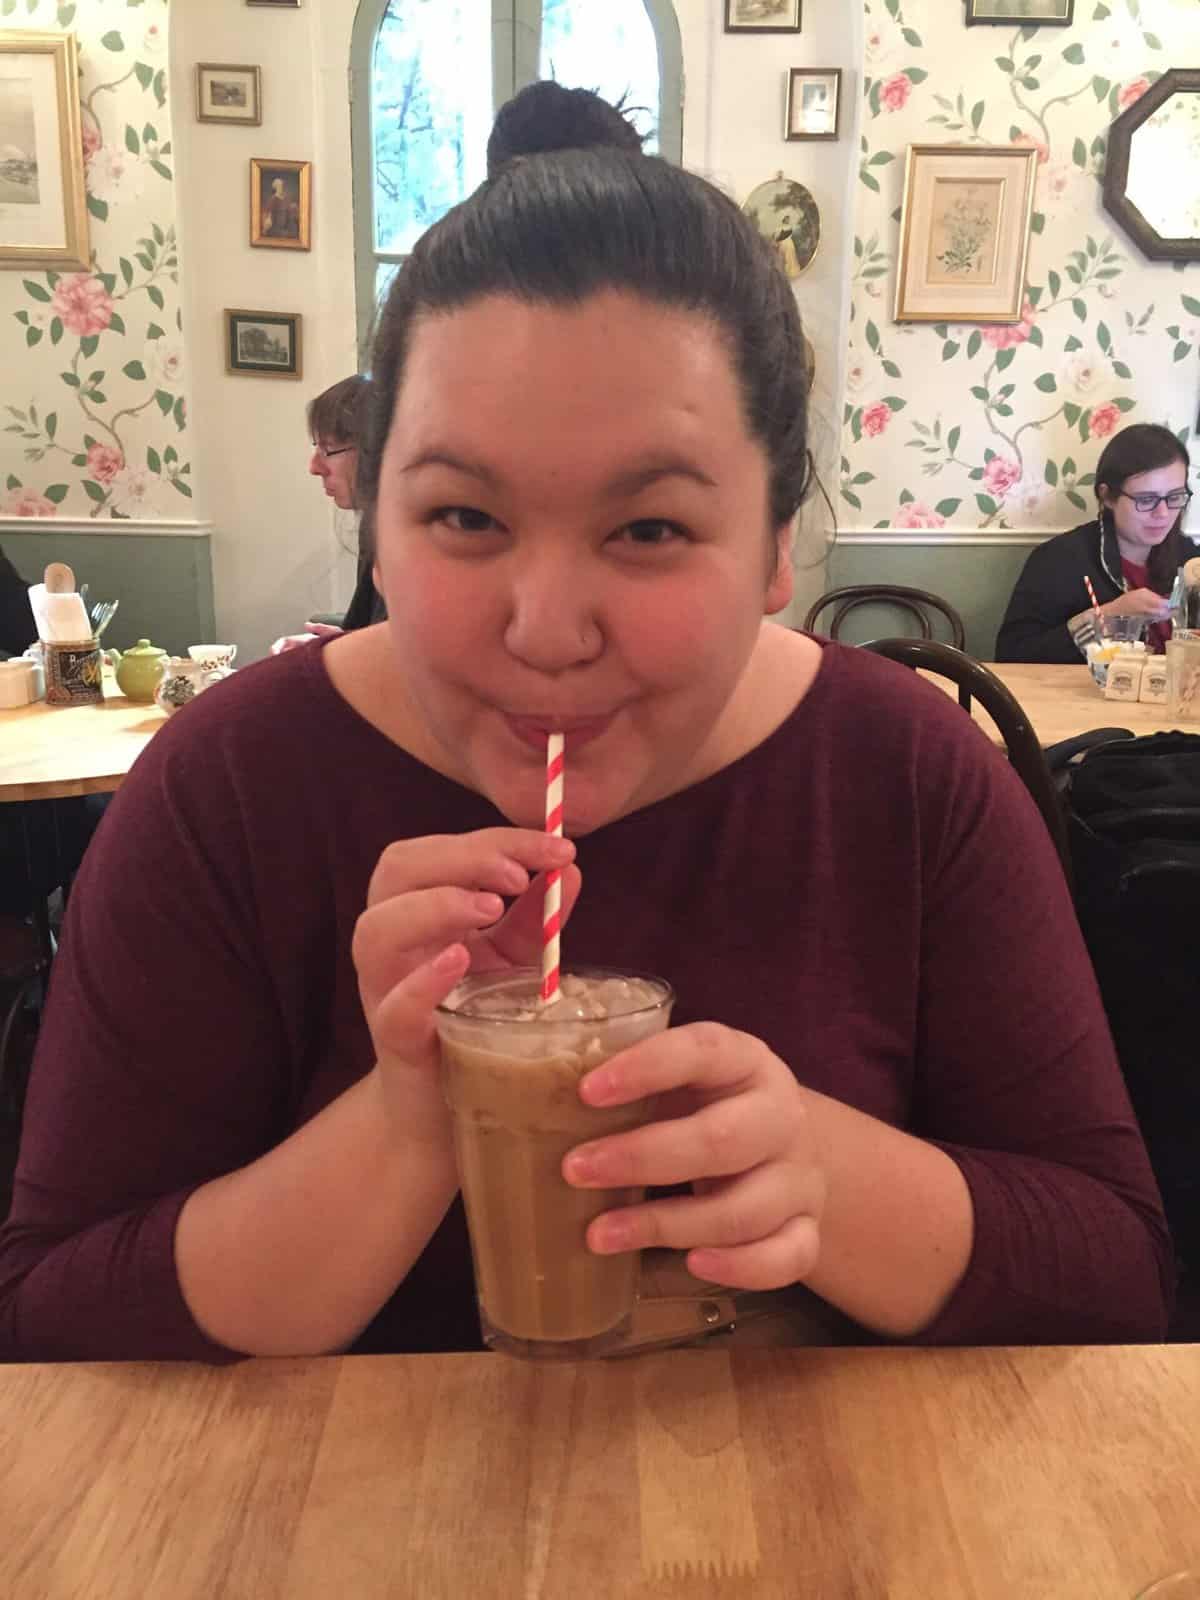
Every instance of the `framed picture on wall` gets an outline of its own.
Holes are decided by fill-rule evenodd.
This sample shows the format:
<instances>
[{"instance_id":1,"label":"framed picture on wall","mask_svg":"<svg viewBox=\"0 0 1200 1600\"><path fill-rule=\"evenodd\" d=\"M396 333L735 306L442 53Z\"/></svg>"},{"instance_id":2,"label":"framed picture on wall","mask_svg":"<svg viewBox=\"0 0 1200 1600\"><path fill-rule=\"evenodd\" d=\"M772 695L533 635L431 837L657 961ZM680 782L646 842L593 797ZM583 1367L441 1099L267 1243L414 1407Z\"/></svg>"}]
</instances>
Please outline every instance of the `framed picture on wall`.
<instances>
[{"instance_id":1,"label":"framed picture on wall","mask_svg":"<svg viewBox=\"0 0 1200 1600\"><path fill-rule=\"evenodd\" d=\"M724 32L729 33L796 33L801 32L802 0L724 0Z\"/></svg>"},{"instance_id":2,"label":"framed picture on wall","mask_svg":"<svg viewBox=\"0 0 1200 1600\"><path fill-rule=\"evenodd\" d=\"M1025 281L1038 160L1037 148L918 144L908 146L900 230L900 245L894 315L897 322L1020 323L1025 302Z\"/></svg>"},{"instance_id":3,"label":"framed picture on wall","mask_svg":"<svg viewBox=\"0 0 1200 1600\"><path fill-rule=\"evenodd\" d=\"M261 72L258 66L201 63L196 66L196 84L197 120L202 122L242 124L248 126L259 126L262 121Z\"/></svg>"},{"instance_id":4,"label":"framed picture on wall","mask_svg":"<svg viewBox=\"0 0 1200 1600\"><path fill-rule=\"evenodd\" d=\"M792 141L820 139L828 140L837 139L840 103L841 69L792 68L789 73L785 117L785 139Z\"/></svg>"},{"instance_id":5,"label":"framed picture on wall","mask_svg":"<svg viewBox=\"0 0 1200 1600\"><path fill-rule=\"evenodd\" d=\"M798 278L808 269L818 252L821 235L821 219L816 200L804 185L780 174L755 187L741 208L775 250L788 278Z\"/></svg>"},{"instance_id":6,"label":"framed picture on wall","mask_svg":"<svg viewBox=\"0 0 1200 1600\"><path fill-rule=\"evenodd\" d=\"M90 269L90 251L84 174L77 43L74 34L3 29L0 33L0 269Z\"/></svg>"},{"instance_id":7,"label":"framed picture on wall","mask_svg":"<svg viewBox=\"0 0 1200 1600\"><path fill-rule=\"evenodd\" d=\"M253 247L308 251L311 247L311 190L312 168L309 162L252 158L250 164L250 242Z\"/></svg>"},{"instance_id":8,"label":"framed picture on wall","mask_svg":"<svg viewBox=\"0 0 1200 1600\"><path fill-rule=\"evenodd\" d=\"M1011 26L1015 23L1042 26L1069 26L1073 20L1074 0L966 0L966 25L986 24Z\"/></svg>"},{"instance_id":9,"label":"framed picture on wall","mask_svg":"<svg viewBox=\"0 0 1200 1600\"><path fill-rule=\"evenodd\" d=\"M229 374L250 375L276 378L299 379L302 375L302 316L298 314L232 309L224 312L226 369Z\"/></svg>"}]
</instances>

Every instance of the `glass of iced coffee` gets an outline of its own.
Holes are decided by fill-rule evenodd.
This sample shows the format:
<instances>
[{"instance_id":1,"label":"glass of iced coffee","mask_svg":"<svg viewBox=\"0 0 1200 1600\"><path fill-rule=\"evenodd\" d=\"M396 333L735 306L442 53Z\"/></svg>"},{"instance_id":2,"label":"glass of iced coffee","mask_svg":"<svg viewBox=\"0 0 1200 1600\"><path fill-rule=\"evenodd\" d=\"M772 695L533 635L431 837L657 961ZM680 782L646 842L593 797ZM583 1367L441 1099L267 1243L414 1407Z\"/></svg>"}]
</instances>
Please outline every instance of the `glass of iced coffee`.
<instances>
[{"instance_id":1,"label":"glass of iced coffee","mask_svg":"<svg viewBox=\"0 0 1200 1600\"><path fill-rule=\"evenodd\" d=\"M578 1098L579 1080L608 1058L667 1027L675 994L662 980L582 967L563 974L556 1001L540 1003L541 973L531 968L468 976L437 1012L445 1090L453 1118L459 1174L468 1219L484 1342L497 1349L528 1358L573 1360L602 1354L621 1345L631 1324L640 1262L636 1251L601 1257L588 1250L585 1235L590 1221L603 1212L640 1201L642 1189L575 1190L561 1176L564 1156L580 1143L636 1127L653 1116L653 1100L609 1108L592 1108Z\"/></svg>"}]
</instances>

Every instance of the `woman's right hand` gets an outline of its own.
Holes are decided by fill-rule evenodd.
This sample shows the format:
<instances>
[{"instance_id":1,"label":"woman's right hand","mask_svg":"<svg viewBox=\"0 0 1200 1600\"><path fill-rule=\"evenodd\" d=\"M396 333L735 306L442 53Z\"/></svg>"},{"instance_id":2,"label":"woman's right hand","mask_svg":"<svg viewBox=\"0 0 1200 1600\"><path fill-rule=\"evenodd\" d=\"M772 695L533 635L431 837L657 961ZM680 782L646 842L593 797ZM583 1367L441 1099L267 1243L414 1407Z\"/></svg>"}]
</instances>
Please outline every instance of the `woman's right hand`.
<instances>
[{"instance_id":1,"label":"woman's right hand","mask_svg":"<svg viewBox=\"0 0 1200 1600\"><path fill-rule=\"evenodd\" d=\"M367 908L357 922L352 949L361 997L388 1100L411 1138L416 1117L434 1137L445 1137L446 1114L436 1073L437 1050L434 1011L468 970L481 971L539 964L546 871L561 867L564 923L577 899L581 880L571 843L533 830L497 828L461 835L429 836L396 842L384 851L369 884Z\"/></svg>"},{"instance_id":2,"label":"woman's right hand","mask_svg":"<svg viewBox=\"0 0 1200 1600\"><path fill-rule=\"evenodd\" d=\"M1170 611L1168 599L1149 589L1143 587L1128 591L1099 607L1102 614L1113 616L1127 615L1142 616L1157 620L1164 620Z\"/></svg>"}]
</instances>

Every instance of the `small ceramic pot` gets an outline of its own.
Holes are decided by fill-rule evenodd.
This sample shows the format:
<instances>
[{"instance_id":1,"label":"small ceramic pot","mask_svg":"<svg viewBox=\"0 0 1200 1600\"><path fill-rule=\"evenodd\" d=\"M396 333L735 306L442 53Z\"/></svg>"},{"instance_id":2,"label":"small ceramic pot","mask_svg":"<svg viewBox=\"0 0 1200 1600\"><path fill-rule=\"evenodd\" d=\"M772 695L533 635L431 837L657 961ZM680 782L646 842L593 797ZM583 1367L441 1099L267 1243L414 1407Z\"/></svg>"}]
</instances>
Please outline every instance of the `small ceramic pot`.
<instances>
[{"instance_id":1,"label":"small ceramic pot","mask_svg":"<svg viewBox=\"0 0 1200 1600\"><path fill-rule=\"evenodd\" d=\"M163 668L161 678L154 694L155 703L165 712L170 715L191 701L199 693L226 674L209 668L202 663L180 658L169 658Z\"/></svg>"}]
</instances>

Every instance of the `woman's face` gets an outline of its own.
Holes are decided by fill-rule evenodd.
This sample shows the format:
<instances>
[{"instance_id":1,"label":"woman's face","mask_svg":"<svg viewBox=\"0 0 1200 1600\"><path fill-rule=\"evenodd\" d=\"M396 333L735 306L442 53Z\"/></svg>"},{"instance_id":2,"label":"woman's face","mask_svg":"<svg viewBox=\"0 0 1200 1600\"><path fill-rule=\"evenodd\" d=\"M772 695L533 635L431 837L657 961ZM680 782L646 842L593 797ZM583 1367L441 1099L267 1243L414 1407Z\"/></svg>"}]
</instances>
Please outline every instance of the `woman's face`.
<instances>
[{"instance_id":1,"label":"woman's face","mask_svg":"<svg viewBox=\"0 0 1200 1600\"><path fill-rule=\"evenodd\" d=\"M1119 540L1129 546L1152 547L1161 543L1180 516L1180 511L1171 509L1161 499L1153 511L1140 513L1131 497L1139 495L1161 495L1187 488L1187 466L1182 460L1167 466L1132 475L1123 482L1121 494L1111 493L1106 485L1102 485L1099 492L1102 503L1111 509Z\"/></svg>"},{"instance_id":2,"label":"woman's face","mask_svg":"<svg viewBox=\"0 0 1200 1600\"><path fill-rule=\"evenodd\" d=\"M785 533L769 531L767 456L745 430L737 381L723 341L706 319L610 290L571 308L524 304L498 295L423 321L415 330L383 460L378 499L378 564L398 673L421 726L438 748L443 770L485 795L515 824L539 827L544 811L544 759L548 732L566 732L566 826L583 833L685 785L749 661L765 613L781 610L792 594Z\"/></svg>"},{"instance_id":3,"label":"woman's face","mask_svg":"<svg viewBox=\"0 0 1200 1600\"><path fill-rule=\"evenodd\" d=\"M309 468L310 474L321 478L326 494L340 510L356 510L357 448L335 440L314 442Z\"/></svg>"}]
</instances>

